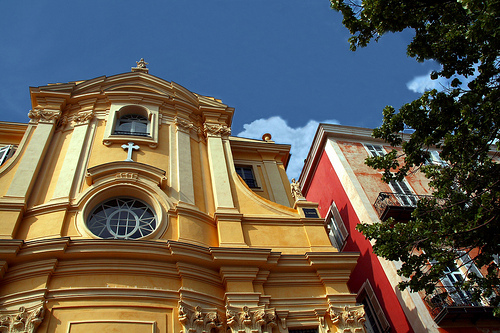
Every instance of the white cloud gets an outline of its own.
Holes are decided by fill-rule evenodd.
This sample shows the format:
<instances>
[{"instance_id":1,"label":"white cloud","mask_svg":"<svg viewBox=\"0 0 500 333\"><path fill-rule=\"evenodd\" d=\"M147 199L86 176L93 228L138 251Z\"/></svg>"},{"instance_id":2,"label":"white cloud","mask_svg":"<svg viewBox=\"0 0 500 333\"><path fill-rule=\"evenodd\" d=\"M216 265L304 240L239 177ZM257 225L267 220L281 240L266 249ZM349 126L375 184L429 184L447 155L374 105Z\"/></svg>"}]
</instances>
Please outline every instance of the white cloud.
<instances>
[{"instance_id":1,"label":"white cloud","mask_svg":"<svg viewBox=\"0 0 500 333\"><path fill-rule=\"evenodd\" d=\"M237 136L246 138L261 139L263 134L268 133L272 134L272 140L280 144L291 144L291 158L287 169L287 173L290 179L295 177L297 180L303 166L303 162L307 155L318 126L321 123L340 124L335 120L327 120L319 122L312 119L302 127L298 127L294 128L289 126L285 120L278 116L274 116L267 119L258 119L248 124L243 125L244 131L237 134Z\"/></svg>"},{"instance_id":2,"label":"white cloud","mask_svg":"<svg viewBox=\"0 0 500 333\"><path fill-rule=\"evenodd\" d=\"M448 86L448 81L444 78L440 77L434 81L430 77L431 71L427 75L417 76L407 83L406 85L409 90L418 93L423 93L426 91L434 89L441 90Z\"/></svg>"},{"instance_id":3,"label":"white cloud","mask_svg":"<svg viewBox=\"0 0 500 333\"><path fill-rule=\"evenodd\" d=\"M462 83L462 87L466 86L470 82L478 75L477 65L475 65L475 74L468 77L465 77L460 75L456 75L449 79L438 77L435 81L430 78L431 71L426 75L416 76L406 84L407 88L411 91L418 93L423 93L430 90L435 89L439 91L443 91L445 89L450 87L451 82L454 78L458 78Z\"/></svg>"}]
</instances>

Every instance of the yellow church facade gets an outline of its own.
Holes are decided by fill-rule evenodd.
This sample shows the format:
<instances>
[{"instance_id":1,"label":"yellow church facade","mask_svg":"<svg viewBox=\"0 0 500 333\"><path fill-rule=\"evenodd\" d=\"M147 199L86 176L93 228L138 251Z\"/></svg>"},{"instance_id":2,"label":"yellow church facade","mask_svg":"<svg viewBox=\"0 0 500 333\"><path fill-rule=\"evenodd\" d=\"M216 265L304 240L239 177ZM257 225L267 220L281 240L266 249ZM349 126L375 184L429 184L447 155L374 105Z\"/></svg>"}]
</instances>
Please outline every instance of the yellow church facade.
<instances>
[{"instance_id":1,"label":"yellow church facade","mask_svg":"<svg viewBox=\"0 0 500 333\"><path fill-rule=\"evenodd\" d=\"M305 200L295 184L291 187L285 170L290 154L290 145L275 143L268 134L260 140L233 137L230 129L234 110L217 99L196 94L177 84L151 75L143 62L130 72L109 77L104 76L89 80L30 88L32 107L29 124L0 122L0 238L0 332L106 332L263 333L363 331L364 311L346 285L358 257L357 253L340 253L331 244L316 204Z\"/></svg>"}]
</instances>

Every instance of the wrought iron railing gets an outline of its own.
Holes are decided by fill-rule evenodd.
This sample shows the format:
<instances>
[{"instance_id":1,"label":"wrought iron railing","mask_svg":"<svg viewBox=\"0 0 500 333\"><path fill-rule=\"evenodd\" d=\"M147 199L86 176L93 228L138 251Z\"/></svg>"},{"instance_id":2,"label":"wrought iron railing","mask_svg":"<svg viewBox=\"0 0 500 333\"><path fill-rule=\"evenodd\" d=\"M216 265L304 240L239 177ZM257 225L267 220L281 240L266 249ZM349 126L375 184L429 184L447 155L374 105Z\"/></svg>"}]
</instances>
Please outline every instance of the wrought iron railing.
<instances>
[{"instance_id":1,"label":"wrought iron railing","mask_svg":"<svg viewBox=\"0 0 500 333\"><path fill-rule=\"evenodd\" d=\"M473 301L470 293L468 292L452 286L439 286L435 288L433 293L426 296L425 300L430 307L432 312L434 316L438 315L443 309L450 307L468 307L472 306L477 307L484 306L481 302L477 301Z\"/></svg>"},{"instance_id":2,"label":"wrought iron railing","mask_svg":"<svg viewBox=\"0 0 500 333\"><path fill-rule=\"evenodd\" d=\"M391 208L412 210L417 206L417 202L423 198L432 198L432 196L426 195L404 194L400 193L386 192L380 192L374 204L374 206L380 218L384 219L389 216L387 210Z\"/></svg>"}]
</instances>

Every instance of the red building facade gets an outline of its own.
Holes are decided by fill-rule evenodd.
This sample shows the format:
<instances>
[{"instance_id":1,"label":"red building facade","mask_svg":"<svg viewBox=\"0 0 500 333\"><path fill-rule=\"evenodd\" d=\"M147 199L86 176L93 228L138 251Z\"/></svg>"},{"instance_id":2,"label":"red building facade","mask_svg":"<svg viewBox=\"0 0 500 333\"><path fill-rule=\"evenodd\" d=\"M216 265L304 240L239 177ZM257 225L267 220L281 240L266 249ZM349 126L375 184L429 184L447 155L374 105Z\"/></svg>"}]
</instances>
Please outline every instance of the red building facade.
<instances>
[{"instance_id":1,"label":"red building facade","mask_svg":"<svg viewBox=\"0 0 500 333\"><path fill-rule=\"evenodd\" d=\"M490 319L486 320L482 313L485 307L470 304L432 305L423 294L400 291L396 285L402 280L397 274L399 263L386 260L375 255L370 242L359 232L355 229L358 223L375 223L390 216L399 219L409 218L419 196L431 194L427 180L423 174L417 173L411 175L401 182L392 182L388 184L381 181L381 173L365 165L366 157L384 154L393 149L382 142L372 138L370 129L333 125L321 124L318 129L299 180L302 191L307 200L319 203L319 211L325 219L325 226L332 242L341 252L360 252L358 263L348 283L351 292L357 293L357 301L365 306L367 317L366 328L368 332L482 332L498 332L498 322ZM433 160L429 163L440 163L438 151L432 152ZM457 271L453 274L463 274Z\"/></svg>"}]
</instances>

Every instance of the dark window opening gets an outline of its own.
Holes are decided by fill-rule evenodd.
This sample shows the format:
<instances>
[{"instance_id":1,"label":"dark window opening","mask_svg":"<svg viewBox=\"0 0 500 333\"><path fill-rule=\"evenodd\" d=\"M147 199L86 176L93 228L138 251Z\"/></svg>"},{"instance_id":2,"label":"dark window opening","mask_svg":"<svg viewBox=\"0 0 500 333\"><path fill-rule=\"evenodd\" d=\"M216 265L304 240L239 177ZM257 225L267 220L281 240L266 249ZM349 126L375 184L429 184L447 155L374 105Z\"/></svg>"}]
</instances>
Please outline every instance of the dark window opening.
<instances>
[{"instance_id":1,"label":"dark window opening","mask_svg":"<svg viewBox=\"0 0 500 333\"><path fill-rule=\"evenodd\" d=\"M148 125L148 121L146 117L140 115L134 114L128 114L121 117L118 121L115 129L114 134L123 135L145 136L149 136Z\"/></svg>"},{"instance_id":2,"label":"dark window opening","mask_svg":"<svg viewBox=\"0 0 500 333\"><path fill-rule=\"evenodd\" d=\"M253 168L250 166L235 166L236 171L237 173L245 182L250 188L258 188L256 180L253 172Z\"/></svg>"}]
</instances>

